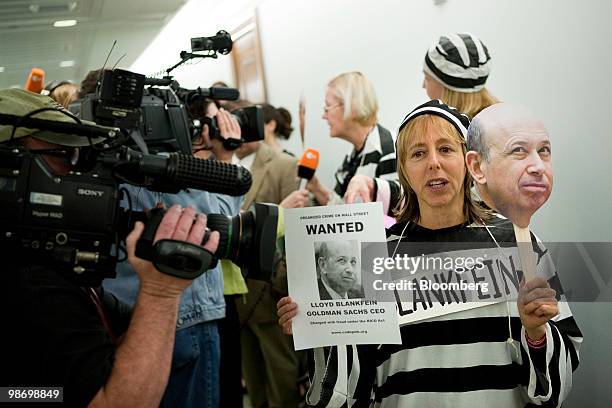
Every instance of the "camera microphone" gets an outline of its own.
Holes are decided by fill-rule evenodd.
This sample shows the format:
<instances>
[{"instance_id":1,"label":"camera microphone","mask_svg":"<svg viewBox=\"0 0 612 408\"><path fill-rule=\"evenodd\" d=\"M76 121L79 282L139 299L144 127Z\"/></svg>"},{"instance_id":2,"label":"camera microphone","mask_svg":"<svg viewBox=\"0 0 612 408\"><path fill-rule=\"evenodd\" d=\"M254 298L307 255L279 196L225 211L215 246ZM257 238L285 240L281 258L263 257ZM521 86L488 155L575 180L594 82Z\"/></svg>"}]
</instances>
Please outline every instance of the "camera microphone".
<instances>
[{"instance_id":1,"label":"camera microphone","mask_svg":"<svg viewBox=\"0 0 612 408\"><path fill-rule=\"evenodd\" d=\"M246 194L251 186L252 182L251 174L246 168L214 160L200 159L193 156L177 153L172 153L167 156L147 154L125 148L120 158L103 155L100 160L114 165L114 172L129 183L143 186L155 191L175 193L182 189L190 188L234 196Z\"/></svg>"},{"instance_id":2,"label":"camera microphone","mask_svg":"<svg viewBox=\"0 0 612 408\"><path fill-rule=\"evenodd\" d=\"M298 177L300 178L299 189L300 191L304 188L306 183L313 177L318 166L319 160L319 153L317 150L308 148L302 155L298 162Z\"/></svg>"},{"instance_id":3,"label":"camera microphone","mask_svg":"<svg viewBox=\"0 0 612 408\"><path fill-rule=\"evenodd\" d=\"M252 183L251 173L244 167L214 160L200 159L192 156L176 153L172 153L169 158L168 172L171 178L176 182L181 185L207 191L236 196L245 195L249 190Z\"/></svg>"}]
</instances>

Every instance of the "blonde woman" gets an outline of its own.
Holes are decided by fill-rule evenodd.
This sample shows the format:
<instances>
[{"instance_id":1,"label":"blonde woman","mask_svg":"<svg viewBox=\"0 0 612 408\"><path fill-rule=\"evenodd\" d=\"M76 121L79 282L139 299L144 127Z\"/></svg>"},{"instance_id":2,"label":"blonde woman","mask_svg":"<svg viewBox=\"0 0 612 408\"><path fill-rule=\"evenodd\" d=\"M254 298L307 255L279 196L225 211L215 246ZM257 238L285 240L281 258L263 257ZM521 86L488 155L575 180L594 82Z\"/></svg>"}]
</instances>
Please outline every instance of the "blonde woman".
<instances>
[{"instance_id":1,"label":"blonde woman","mask_svg":"<svg viewBox=\"0 0 612 408\"><path fill-rule=\"evenodd\" d=\"M374 89L370 81L361 72L349 72L338 75L329 82L326 91L323 118L329 124L330 137L342 139L350 143L353 147L352 151L345 157L341 165L335 174L336 185L332 191L319 182L316 176L308 183L307 187L314 195L317 202L322 205L343 203L342 198L346 191L351 178L356 175L364 175L371 178L379 177L385 180L397 180L395 150L394 142L391 133L377 122L378 104Z\"/></svg>"}]
</instances>

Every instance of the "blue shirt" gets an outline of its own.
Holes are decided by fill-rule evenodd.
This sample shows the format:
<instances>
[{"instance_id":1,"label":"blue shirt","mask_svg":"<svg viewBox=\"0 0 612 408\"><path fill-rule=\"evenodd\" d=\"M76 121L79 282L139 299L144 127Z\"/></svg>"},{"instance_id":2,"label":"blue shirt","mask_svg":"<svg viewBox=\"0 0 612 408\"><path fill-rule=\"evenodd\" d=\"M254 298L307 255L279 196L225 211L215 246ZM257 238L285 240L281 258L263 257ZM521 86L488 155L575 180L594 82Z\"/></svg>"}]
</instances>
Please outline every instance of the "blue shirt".
<instances>
[{"instance_id":1,"label":"blue shirt","mask_svg":"<svg viewBox=\"0 0 612 408\"><path fill-rule=\"evenodd\" d=\"M181 299L177 323L177 329L185 328L203 322L219 319L225 317L225 306L223 294L223 281L222 274L219 264L214 268L209 270L194 280L190 286L184 290ZM130 195L133 211L141 211L155 207L158 202L164 203L167 208L178 203L183 207L190 205L194 206L197 212L208 214L219 213L232 216L238 214L243 197L235 197L198 190L191 189L174 194L152 192L144 188L131 185L123 185ZM138 277L129 263L125 261L117 265L117 278L104 280L103 285L105 289L110 291L122 301L134 307L139 287ZM127 199L122 201L122 207L127 208Z\"/></svg>"}]
</instances>

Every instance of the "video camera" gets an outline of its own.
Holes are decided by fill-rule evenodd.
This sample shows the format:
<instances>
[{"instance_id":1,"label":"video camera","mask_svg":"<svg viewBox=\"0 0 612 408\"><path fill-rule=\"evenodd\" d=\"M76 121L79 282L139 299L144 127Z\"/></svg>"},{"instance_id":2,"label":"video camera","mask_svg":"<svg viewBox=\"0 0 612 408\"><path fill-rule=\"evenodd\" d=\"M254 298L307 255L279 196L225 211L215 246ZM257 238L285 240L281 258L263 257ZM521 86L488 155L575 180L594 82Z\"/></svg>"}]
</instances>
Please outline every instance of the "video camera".
<instances>
[{"instance_id":1,"label":"video camera","mask_svg":"<svg viewBox=\"0 0 612 408\"><path fill-rule=\"evenodd\" d=\"M167 75L162 78L147 78L141 74L119 69L109 70L101 70L101 77L96 91L71 104L69 109L82 119L92 121L100 125L118 127L128 131L132 140L132 146L146 152L181 152L189 155L192 151L192 140L200 137L204 123L209 126L210 137L222 140L227 151L236 149L243 143L264 140L264 121L262 108L258 105L236 109L232 113L241 127L241 140L223 139L215 118L207 118L203 111L191 115L187 107L197 104L198 100L238 100L239 90L231 88L199 88L192 90L183 88L168 74L181 64L193 58L217 58L216 52L227 53L231 50L231 37L224 31L220 31L216 36L193 38L191 53L181 52L181 61L166 71ZM192 51L210 51L208 54L196 54Z\"/></svg>"},{"instance_id":2,"label":"video camera","mask_svg":"<svg viewBox=\"0 0 612 408\"><path fill-rule=\"evenodd\" d=\"M0 144L0 200L3 210L0 214L0 244L24 252L29 263L52 265L79 285L96 286L103 278L115 277L115 267L120 257L121 242L132 228L136 220L149 220L149 215L120 207L122 192L121 183L139 185L153 191L173 193L190 188L231 195L244 195L251 186L251 175L245 168L211 160L197 159L191 153L189 128L185 110L172 86L162 90L169 99L158 98L168 102L163 115L153 123L154 109L137 95L144 84L143 78L116 69L108 74L113 86L103 80L97 97L90 100L95 119L101 122L121 123L122 127L82 124L77 117L75 123L48 121L29 116L16 116L0 113L0 124L82 136L90 141L89 146L76 149L61 147L52 152L27 149L16 140ZM250 210L232 218L221 215L208 214L208 227L221 233L220 245L214 257L233 260L252 279L269 280L272 274L278 210L276 206L256 203ZM145 124L151 130L142 138L156 146L178 146L166 156L149 154L129 148L130 133L144 129L130 124ZM175 253L165 254L163 272L170 273L193 264L188 252L178 246ZM55 174L44 159L43 154L71 156L73 170L64 175ZM216 97L216 90L184 92L183 98L196 97ZM204 271L195 266L187 277L193 279ZM161 135L160 129L167 132L162 140L147 135ZM90 143L97 138L103 138L101 143Z\"/></svg>"}]
</instances>

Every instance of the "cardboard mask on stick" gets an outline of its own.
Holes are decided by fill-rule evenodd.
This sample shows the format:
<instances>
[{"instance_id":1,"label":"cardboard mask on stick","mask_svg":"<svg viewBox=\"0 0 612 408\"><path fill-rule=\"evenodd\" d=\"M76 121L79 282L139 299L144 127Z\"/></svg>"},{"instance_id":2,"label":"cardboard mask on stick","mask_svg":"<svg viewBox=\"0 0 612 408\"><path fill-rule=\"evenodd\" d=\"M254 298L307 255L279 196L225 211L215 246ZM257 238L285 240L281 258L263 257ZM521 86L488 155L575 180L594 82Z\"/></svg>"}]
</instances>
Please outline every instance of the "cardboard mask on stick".
<instances>
[{"instance_id":1,"label":"cardboard mask on stick","mask_svg":"<svg viewBox=\"0 0 612 408\"><path fill-rule=\"evenodd\" d=\"M527 281L536 276L536 264L533 252L529 227L533 215L548 199L552 190L553 180L550 143L547 130L542 123L524 108L500 102L483 110L473 119L468 132L468 152L466 156L466 164L475 181L478 192L487 205L513 222L523 272Z\"/></svg>"}]
</instances>

